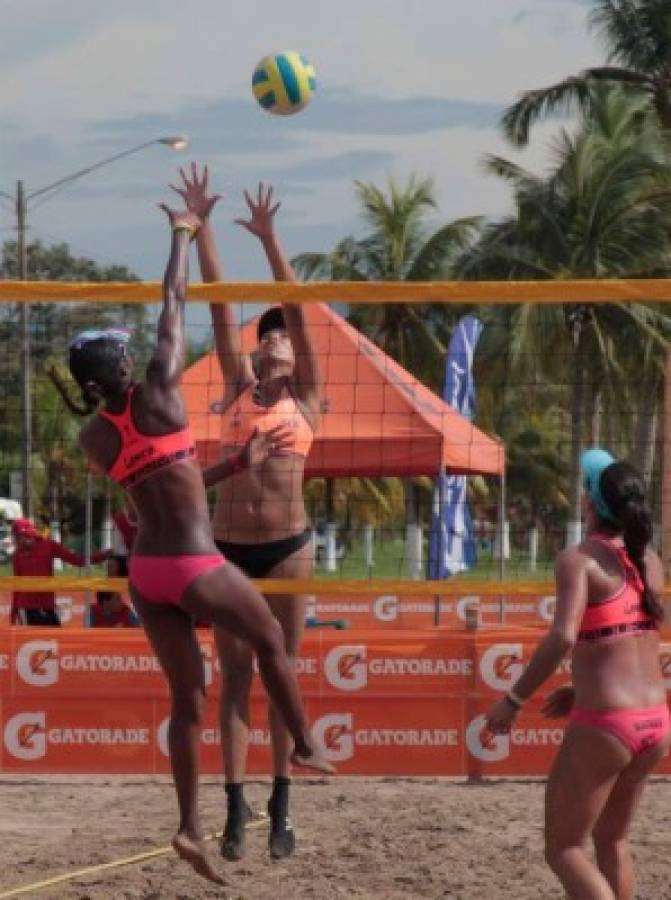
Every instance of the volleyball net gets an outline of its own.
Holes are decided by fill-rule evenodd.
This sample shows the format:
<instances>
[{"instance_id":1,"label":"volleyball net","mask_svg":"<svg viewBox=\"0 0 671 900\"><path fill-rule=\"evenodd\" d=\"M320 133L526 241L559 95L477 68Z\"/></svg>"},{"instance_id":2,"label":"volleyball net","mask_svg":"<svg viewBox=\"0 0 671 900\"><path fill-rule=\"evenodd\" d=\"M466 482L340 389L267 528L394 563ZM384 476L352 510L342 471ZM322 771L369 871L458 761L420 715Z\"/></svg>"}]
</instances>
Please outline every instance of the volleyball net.
<instances>
[{"instance_id":1,"label":"volleyball net","mask_svg":"<svg viewBox=\"0 0 671 900\"><path fill-rule=\"evenodd\" d=\"M671 335L671 281L649 280L618 281L374 283L362 282L191 284L188 303L188 359L182 385L201 465L214 464L231 440L231 417L222 413L223 378L215 352L207 302L234 304L245 351L253 353L256 343L255 317L263 304L304 303L322 375L321 420L306 464L305 501L312 527L315 574L310 580L265 580L258 583L268 593L440 595L497 594L503 589L521 595L546 593L555 552L580 535L578 457L585 446L600 445L638 465L648 484L658 549L671 558L670 521L671 414L665 400L666 343ZM65 371L68 341L83 328L124 324L134 332L129 351L141 369L152 349L162 287L157 283L84 283L0 281L0 496L21 502L23 514L85 554L110 546L110 517L122 498L106 479L91 474L76 440L81 421L67 411L46 373L54 365ZM7 513L0 537L0 589L117 590L126 582L106 579L102 570L52 579L11 576L11 533ZM467 319L478 324L450 361L451 341ZM219 503L230 503L230 520L244 501L232 484L220 493ZM452 363L451 396L445 383Z\"/></svg>"}]
</instances>

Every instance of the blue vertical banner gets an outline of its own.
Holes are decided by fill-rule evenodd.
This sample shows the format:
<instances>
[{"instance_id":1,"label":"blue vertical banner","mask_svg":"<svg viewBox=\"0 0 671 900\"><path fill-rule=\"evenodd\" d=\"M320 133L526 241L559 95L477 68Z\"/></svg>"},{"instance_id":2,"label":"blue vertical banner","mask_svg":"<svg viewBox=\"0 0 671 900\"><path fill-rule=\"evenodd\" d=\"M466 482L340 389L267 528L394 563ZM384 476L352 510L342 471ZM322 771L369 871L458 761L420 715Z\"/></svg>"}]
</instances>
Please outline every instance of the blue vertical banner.
<instances>
[{"instance_id":1,"label":"blue vertical banner","mask_svg":"<svg viewBox=\"0 0 671 900\"><path fill-rule=\"evenodd\" d=\"M467 499L467 478L463 476L452 476L442 472L438 477L434 492L432 521L429 545L428 574L429 579L444 579L470 568L476 563L476 544L472 519ZM475 388L472 369L475 350L484 326L475 316L467 315L460 320L452 336L447 352L443 396L443 400L464 417L472 420L475 410Z\"/></svg>"}]
</instances>

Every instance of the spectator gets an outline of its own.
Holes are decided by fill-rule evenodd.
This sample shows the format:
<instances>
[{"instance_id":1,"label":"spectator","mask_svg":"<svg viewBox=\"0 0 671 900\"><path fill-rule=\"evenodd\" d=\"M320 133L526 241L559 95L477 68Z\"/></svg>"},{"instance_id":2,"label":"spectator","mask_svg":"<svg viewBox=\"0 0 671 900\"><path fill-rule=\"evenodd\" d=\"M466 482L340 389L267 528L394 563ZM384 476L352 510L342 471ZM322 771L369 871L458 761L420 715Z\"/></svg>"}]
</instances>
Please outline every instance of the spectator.
<instances>
[{"instance_id":1,"label":"spectator","mask_svg":"<svg viewBox=\"0 0 671 900\"><path fill-rule=\"evenodd\" d=\"M96 603L90 607L87 617L87 627L139 627L139 619L120 592L108 591L101 591L96 593ZM127 557L123 555L113 555L107 562L107 577L128 577Z\"/></svg>"},{"instance_id":2,"label":"spectator","mask_svg":"<svg viewBox=\"0 0 671 900\"><path fill-rule=\"evenodd\" d=\"M13 574L17 576L52 576L54 560L58 559L81 568L87 564L84 556L68 549L52 539L41 536L31 519L19 518L14 521L12 526L16 547L12 560ZM49 626L60 626L60 621L55 608L55 596L53 592L15 591L13 595L10 622L14 624ZM109 556L109 550L91 556L91 562L96 563L106 560Z\"/></svg>"}]
</instances>

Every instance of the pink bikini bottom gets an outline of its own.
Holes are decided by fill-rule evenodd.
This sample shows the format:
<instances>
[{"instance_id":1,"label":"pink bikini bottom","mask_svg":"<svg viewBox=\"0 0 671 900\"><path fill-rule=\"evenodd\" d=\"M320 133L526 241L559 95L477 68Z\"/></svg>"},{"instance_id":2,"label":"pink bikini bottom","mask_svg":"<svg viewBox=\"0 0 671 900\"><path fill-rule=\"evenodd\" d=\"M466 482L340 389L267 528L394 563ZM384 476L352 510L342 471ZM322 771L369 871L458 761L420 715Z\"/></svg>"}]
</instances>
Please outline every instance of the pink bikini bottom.
<instances>
[{"instance_id":1,"label":"pink bikini bottom","mask_svg":"<svg viewBox=\"0 0 671 900\"><path fill-rule=\"evenodd\" d=\"M583 725L601 729L615 735L635 756L650 747L657 745L665 738L670 729L670 716L667 704L663 704L654 707L638 709L631 708L608 710L574 709L570 717L570 722L576 725Z\"/></svg>"},{"instance_id":2,"label":"pink bikini bottom","mask_svg":"<svg viewBox=\"0 0 671 900\"><path fill-rule=\"evenodd\" d=\"M187 589L198 576L224 565L226 561L221 553L207 555L155 556L131 555L129 567L129 579L132 585L145 600L152 603L179 605Z\"/></svg>"}]
</instances>

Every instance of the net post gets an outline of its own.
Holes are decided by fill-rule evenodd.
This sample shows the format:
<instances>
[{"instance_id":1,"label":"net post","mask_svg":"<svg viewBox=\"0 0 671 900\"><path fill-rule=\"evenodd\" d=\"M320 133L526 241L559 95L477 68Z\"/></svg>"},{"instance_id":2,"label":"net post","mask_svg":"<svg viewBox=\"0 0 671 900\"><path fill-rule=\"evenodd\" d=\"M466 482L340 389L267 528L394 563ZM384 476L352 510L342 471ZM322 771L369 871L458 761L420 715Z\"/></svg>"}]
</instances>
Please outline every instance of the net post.
<instances>
[{"instance_id":1,"label":"net post","mask_svg":"<svg viewBox=\"0 0 671 900\"><path fill-rule=\"evenodd\" d=\"M505 469L500 476L500 487L498 517L499 541L499 579L502 583L506 577L505 556L505 552L506 548L505 543L506 536L505 532L506 518L506 486ZM504 621L504 601L503 594L499 594L499 620L502 625Z\"/></svg>"},{"instance_id":2,"label":"net post","mask_svg":"<svg viewBox=\"0 0 671 900\"><path fill-rule=\"evenodd\" d=\"M663 433L662 462L662 489L661 493L662 505L661 515L662 533L661 548L665 579L671 579L671 347L667 347L665 361L664 386Z\"/></svg>"}]
</instances>

